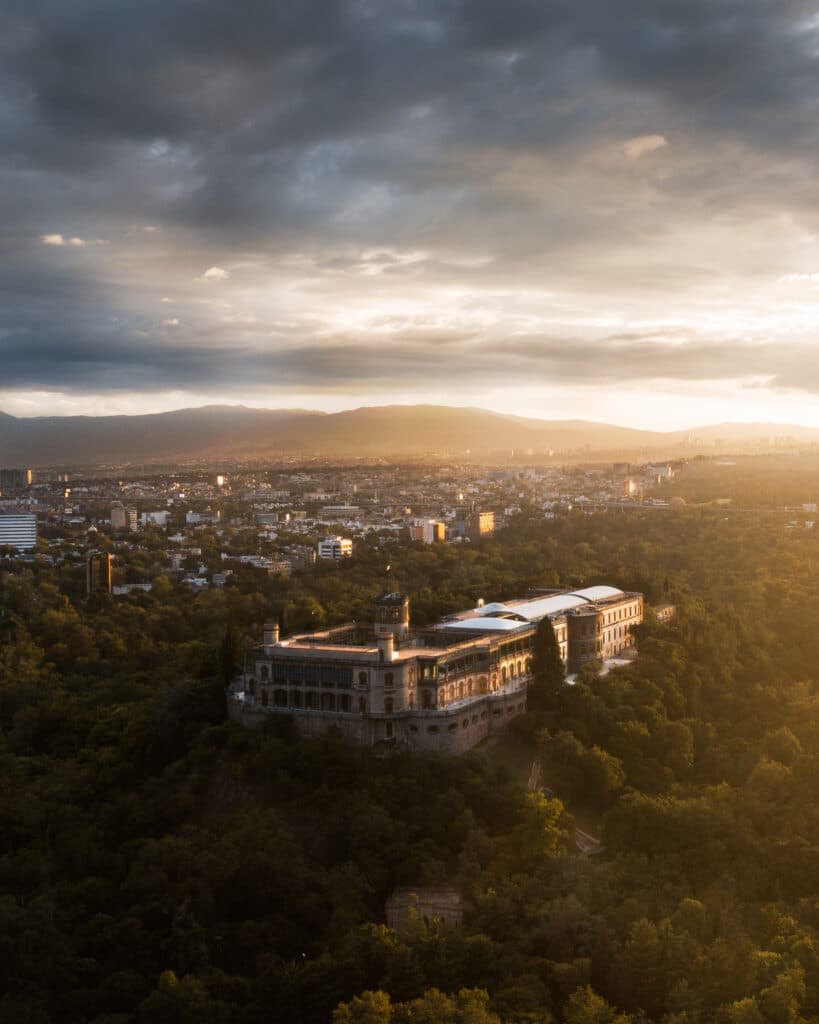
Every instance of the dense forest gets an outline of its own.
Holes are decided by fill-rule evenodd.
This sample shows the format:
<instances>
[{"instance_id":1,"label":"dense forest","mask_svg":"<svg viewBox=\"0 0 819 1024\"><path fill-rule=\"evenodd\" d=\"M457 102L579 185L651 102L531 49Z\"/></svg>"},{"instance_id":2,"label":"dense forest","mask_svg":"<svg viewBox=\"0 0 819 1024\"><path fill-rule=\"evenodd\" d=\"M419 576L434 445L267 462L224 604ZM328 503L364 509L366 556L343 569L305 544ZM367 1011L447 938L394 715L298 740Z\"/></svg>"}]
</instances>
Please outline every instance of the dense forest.
<instances>
[{"instance_id":1,"label":"dense forest","mask_svg":"<svg viewBox=\"0 0 819 1024\"><path fill-rule=\"evenodd\" d=\"M0 1018L22 1024L499 1024L632 1024L782 1024L819 1019L819 631L815 629L819 532L786 530L781 515L684 509L520 520L491 540L463 546L363 545L349 564L276 578L241 569L226 588L193 595L160 577L150 593L84 601L80 568L0 561ZM372 601L388 581L410 594L416 623L485 600L522 596L528 586L614 584L678 606L671 625L646 619L634 663L560 687L514 724L501 744L454 759L381 754L345 746L333 734L313 743L296 738L284 717L255 732L226 722L224 689L265 619L278 616L286 631L370 616ZM414 917L400 934L384 926L384 902L396 886L445 884L458 888L466 911L459 929ZM572 815L599 828L605 852L586 857L571 843ZM525 766L536 757L551 795L527 792Z\"/></svg>"},{"instance_id":2,"label":"dense forest","mask_svg":"<svg viewBox=\"0 0 819 1024\"><path fill-rule=\"evenodd\" d=\"M722 502L739 507L796 508L804 504L815 504L819 499L817 480L819 476L819 457L812 448L795 454L743 455L714 458L696 457L677 468L673 479L653 489L654 496L662 499L681 498L689 503Z\"/></svg>"}]
</instances>

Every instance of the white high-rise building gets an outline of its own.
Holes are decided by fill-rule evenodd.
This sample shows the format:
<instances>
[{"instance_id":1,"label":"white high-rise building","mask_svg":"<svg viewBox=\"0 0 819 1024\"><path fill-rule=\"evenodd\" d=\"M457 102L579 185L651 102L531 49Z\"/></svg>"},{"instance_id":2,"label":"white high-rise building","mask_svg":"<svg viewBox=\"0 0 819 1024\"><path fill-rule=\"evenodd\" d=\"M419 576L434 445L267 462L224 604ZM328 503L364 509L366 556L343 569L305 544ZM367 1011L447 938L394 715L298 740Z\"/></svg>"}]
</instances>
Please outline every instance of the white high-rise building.
<instances>
[{"instance_id":1,"label":"white high-rise building","mask_svg":"<svg viewBox=\"0 0 819 1024\"><path fill-rule=\"evenodd\" d=\"M7 546L13 547L20 551L32 550L36 545L37 539L37 518L35 513L5 513L0 515L0 547Z\"/></svg>"}]
</instances>

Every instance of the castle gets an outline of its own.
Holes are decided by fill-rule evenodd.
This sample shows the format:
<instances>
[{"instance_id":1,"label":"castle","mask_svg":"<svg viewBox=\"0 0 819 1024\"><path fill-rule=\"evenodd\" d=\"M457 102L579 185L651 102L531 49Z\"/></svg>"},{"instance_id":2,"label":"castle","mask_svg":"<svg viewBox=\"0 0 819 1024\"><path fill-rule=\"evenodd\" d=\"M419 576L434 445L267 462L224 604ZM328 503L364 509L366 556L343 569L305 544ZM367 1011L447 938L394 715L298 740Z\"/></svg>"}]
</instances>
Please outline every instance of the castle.
<instances>
[{"instance_id":1,"label":"castle","mask_svg":"<svg viewBox=\"0 0 819 1024\"><path fill-rule=\"evenodd\" d=\"M550 590L537 591L525 599L479 606L446 618L431 627L411 628L409 598L399 593L387 593L376 602L374 624L353 623L281 639L277 623L266 624L262 643L250 650L240 689L230 695L229 716L245 725L259 725L267 714L290 714L302 735L319 736L334 726L351 741L366 745L383 743L413 750L455 754L471 748L525 710L534 639L539 620L550 618L565 666L575 672L586 662L613 657L635 643L632 628L643 619L643 596L603 585L570 592Z\"/></svg>"}]
</instances>

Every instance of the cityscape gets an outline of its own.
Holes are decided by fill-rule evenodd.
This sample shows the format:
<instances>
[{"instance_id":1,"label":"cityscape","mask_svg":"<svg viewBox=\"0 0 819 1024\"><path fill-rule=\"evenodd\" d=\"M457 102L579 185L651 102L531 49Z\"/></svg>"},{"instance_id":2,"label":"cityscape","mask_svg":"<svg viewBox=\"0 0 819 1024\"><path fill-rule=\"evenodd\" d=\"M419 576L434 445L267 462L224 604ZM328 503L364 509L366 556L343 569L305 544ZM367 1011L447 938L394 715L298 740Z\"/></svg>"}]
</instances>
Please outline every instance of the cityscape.
<instances>
[{"instance_id":1,"label":"cityscape","mask_svg":"<svg viewBox=\"0 0 819 1024\"><path fill-rule=\"evenodd\" d=\"M817 1024L819 1020L819 236L819 13L805 0L692 0L688 3L443 0L160 0L2 0L0 25L0 1024Z\"/></svg>"}]
</instances>

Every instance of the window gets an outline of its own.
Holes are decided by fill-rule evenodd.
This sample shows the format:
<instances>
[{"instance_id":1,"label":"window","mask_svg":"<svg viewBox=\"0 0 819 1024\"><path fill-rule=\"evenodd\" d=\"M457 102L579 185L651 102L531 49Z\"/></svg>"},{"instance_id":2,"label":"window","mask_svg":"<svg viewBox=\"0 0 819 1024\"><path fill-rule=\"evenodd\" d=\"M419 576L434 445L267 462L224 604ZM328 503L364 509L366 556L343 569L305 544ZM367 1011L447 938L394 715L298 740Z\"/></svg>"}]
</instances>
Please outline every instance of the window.
<instances>
[{"instance_id":1,"label":"window","mask_svg":"<svg viewBox=\"0 0 819 1024\"><path fill-rule=\"evenodd\" d=\"M345 693L339 696L339 710L342 712L350 712L351 708L351 699L350 695Z\"/></svg>"},{"instance_id":2,"label":"window","mask_svg":"<svg viewBox=\"0 0 819 1024\"><path fill-rule=\"evenodd\" d=\"M437 725L431 725L427 727L427 732L431 734L436 734L440 731Z\"/></svg>"},{"instance_id":3,"label":"window","mask_svg":"<svg viewBox=\"0 0 819 1024\"><path fill-rule=\"evenodd\" d=\"M303 704L303 694L299 691L291 691L291 706L294 708L302 708Z\"/></svg>"},{"instance_id":4,"label":"window","mask_svg":"<svg viewBox=\"0 0 819 1024\"><path fill-rule=\"evenodd\" d=\"M431 692L427 689L422 690L422 705L423 709L430 709L432 706Z\"/></svg>"},{"instance_id":5,"label":"window","mask_svg":"<svg viewBox=\"0 0 819 1024\"><path fill-rule=\"evenodd\" d=\"M385 738L389 739L393 738L393 722L387 722L385 726Z\"/></svg>"},{"instance_id":6,"label":"window","mask_svg":"<svg viewBox=\"0 0 819 1024\"><path fill-rule=\"evenodd\" d=\"M386 689L390 689L394 687L394 673L390 672L386 672L384 679L384 685Z\"/></svg>"},{"instance_id":7,"label":"window","mask_svg":"<svg viewBox=\"0 0 819 1024\"><path fill-rule=\"evenodd\" d=\"M262 665L260 671L260 677L263 682L268 681L269 677L268 667L266 665Z\"/></svg>"},{"instance_id":8,"label":"window","mask_svg":"<svg viewBox=\"0 0 819 1024\"><path fill-rule=\"evenodd\" d=\"M384 704L384 708L385 714L389 715L393 714L394 703L392 698L386 698Z\"/></svg>"},{"instance_id":9,"label":"window","mask_svg":"<svg viewBox=\"0 0 819 1024\"><path fill-rule=\"evenodd\" d=\"M262 706L267 707L268 705L268 693L266 688L263 688L261 694L261 700Z\"/></svg>"},{"instance_id":10,"label":"window","mask_svg":"<svg viewBox=\"0 0 819 1024\"><path fill-rule=\"evenodd\" d=\"M287 691L284 689L275 689L273 696L273 702L276 707L287 707Z\"/></svg>"},{"instance_id":11,"label":"window","mask_svg":"<svg viewBox=\"0 0 819 1024\"><path fill-rule=\"evenodd\" d=\"M368 682L368 676L367 672L363 671L358 674L358 681L360 686L367 686Z\"/></svg>"},{"instance_id":12,"label":"window","mask_svg":"<svg viewBox=\"0 0 819 1024\"><path fill-rule=\"evenodd\" d=\"M321 709L327 711L335 711L335 696L331 693L321 693Z\"/></svg>"},{"instance_id":13,"label":"window","mask_svg":"<svg viewBox=\"0 0 819 1024\"><path fill-rule=\"evenodd\" d=\"M367 708L367 703L365 697L359 697L359 714L366 714Z\"/></svg>"}]
</instances>

